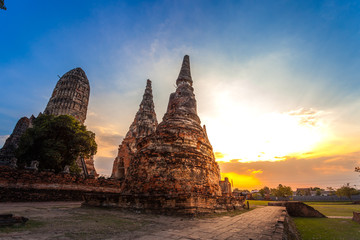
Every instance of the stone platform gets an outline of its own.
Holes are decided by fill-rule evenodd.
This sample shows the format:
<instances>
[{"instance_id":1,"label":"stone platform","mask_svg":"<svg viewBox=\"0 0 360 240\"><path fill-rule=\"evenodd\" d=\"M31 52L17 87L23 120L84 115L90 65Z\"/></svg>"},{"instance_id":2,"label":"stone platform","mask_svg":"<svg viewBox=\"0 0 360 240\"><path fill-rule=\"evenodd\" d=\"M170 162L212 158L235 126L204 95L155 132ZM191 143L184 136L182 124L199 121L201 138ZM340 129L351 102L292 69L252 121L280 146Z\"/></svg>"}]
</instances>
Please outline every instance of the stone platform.
<instances>
[{"instance_id":1,"label":"stone platform","mask_svg":"<svg viewBox=\"0 0 360 240\"><path fill-rule=\"evenodd\" d=\"M135 212L160 214L167 215L188 216L192 217L217 212L224 212L242 209L244 206L244 197L238 197L222 196L208 197L184 194L182 195L151 195L153 196L145 195L129 195L118 193L85 193L83 196L83 201L82 206L89 207L97 207L116 208L128 210Z\"/></svg>"}]
</instances>

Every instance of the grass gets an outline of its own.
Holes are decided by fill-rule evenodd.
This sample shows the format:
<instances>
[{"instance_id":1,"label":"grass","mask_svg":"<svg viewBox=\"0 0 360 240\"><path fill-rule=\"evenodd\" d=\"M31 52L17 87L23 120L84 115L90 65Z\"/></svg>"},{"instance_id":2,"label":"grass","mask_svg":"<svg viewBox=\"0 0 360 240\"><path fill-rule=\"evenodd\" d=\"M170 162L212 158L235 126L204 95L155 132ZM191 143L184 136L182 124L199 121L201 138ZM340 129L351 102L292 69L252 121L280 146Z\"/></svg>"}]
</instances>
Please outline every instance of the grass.
<instances>
[{"instance_id":1,"label":"grass","mask_svg":"<svg viewBox=\"0 0 360 240\"><path fill-rule=\"evenodd\" d=\"M271 201L259 200L247 200L249 203L250 207L253 206L268 206L268 202L269 202Z\"/></svg>"},{"instance_id":2,"label":"grass","mask_svg":"<svg viewBox=\"0 0 360 240\"><path fill-rule=\"evenodd\" d=\"M347 201L349 202L340 202L334 201L332 202L304 202L305 204L310 205L355 205L351 203L353 202ZM360 206L359 204L358 206Z\"/></svg>"},{"instance_id":3,"label":"grass","mask_svg":"<svg viewBox=\"0 0 360 240\"><path fill-rule=\"evenodd\" d=\"M358 223L354 222L350 219L339 219L317 218L294 218L295 223L298 230L303 240L314 239L339 240L343 239L346 240L351 240L360 239L360 227Z\"/></svg>"},{"instance_id":4,"label":"grass","mask_svg":"<svg viewBox=\"0 0 360 240\"><path fill-rule=\"evenodd\" d=\"M352 205L348 204L344 205L336 204L333 205L327 204L322 205L318 204L308 204L320 212L327 216L353 216L353 213L354 211L359 212L360 210L360 205Z\"/></svg>"},{"instance_id":5,"label":"grass","mask_svg":"<svg viewBox=\"0 0 360 240\"><path fill-rule=\"evenodd\" d=\"M355 211L359 212L360 210L360 205L353 204L350 202L303 202L306 204L314 208L320 212L327 216L351 216L353 215L353 211ZM269 201L259 200L248 200L250 207L253 206L267 206Z\"/></svg>"},{"instance_id":6,"label":"grass","mask_svg":"<svg viewBox=\"0 0 360 240\"><path fill-rule=\"evenodd\" d=\"M43 222L34 220L30 220L25 223L27 224L21 225L15 225L7 227L0 227L0 233L6 233L22 231L31 230L44 226L46 224Z\"/></svg>"}]
</instances>

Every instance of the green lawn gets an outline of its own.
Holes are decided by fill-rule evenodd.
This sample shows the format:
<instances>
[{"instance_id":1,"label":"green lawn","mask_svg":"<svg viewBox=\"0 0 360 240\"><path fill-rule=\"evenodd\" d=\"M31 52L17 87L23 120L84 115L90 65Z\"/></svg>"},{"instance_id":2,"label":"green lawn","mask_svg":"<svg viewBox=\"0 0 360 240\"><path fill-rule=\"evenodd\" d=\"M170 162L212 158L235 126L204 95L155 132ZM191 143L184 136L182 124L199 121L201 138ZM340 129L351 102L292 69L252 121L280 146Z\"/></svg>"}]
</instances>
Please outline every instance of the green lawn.
<instances>
[{"instance_id":1,"label":"green lawn","mask_svg":"<svg viewBox=\"0 0 360 240\"><path fill-rule=\"evenodd\" d=\"M253 206L268 206L268 202L270 201L260 200L247 200L249 203L250 207ZM246 202L245 203L246 205Z\"/></svg>"},{"instance_id":2,"label":"green lawn","mask_svg":"<svg viewBox=\"0 0 360 240\"><path fill-rule=\"evenodd\" d=\"M301 236L303 240L313 239L336 240L351 240L360 239L360 227L359 223L354 222L350 219L339 219L317 218L294 218L295 223Z\"/></svg>"},{"instance_id":3,"label":"green lawn","mask_svg":"<svg viewBox=\"0 0 360 240\"><path fill-rule=\"evenodd\" d=\"M303 202L306 204L313 207L314 208L322 213L327 216L352 216L354 211L360 212L360 205L356 205L351 203L352 202ZM251 208L251 206L267 206L269 201L259 200L248 200Z\"/></svg>"},{"instance_id":4,"label":"green lawn","mask_svg":"<svg viewBox=\"0 0 360 240\"><path fill-rule=\"evenodd\" d=\"M355 204L351 204L353 203L349 201L345 202L344 201L342 202L338 201L340 202L335 201L337 202L333 201L335 202L304 202L305 204L310 205L353 205Z\"/></svg>"},{"instance_id":5,"label":"green lawn","mask_svg":"<svg viewBox=\"0 0 360 240\"><path fill-rule=\"evenodd\" d=\"M309 204L309 206L311 206L320 212L327 216L353 216L353 213L354 211L359 212L360 210L360 205L348 204L342 204L344 205L336 204L333 205L327 204L322 205L318 204Z\"/></svg>"},{"instance_id":6,"label":"green lawn","mask_svg":"<svg viewBox=\"0 0 360 240\"><path fill-rule=\"evenodd\" d=\"M343 239L345 240L360 239L360 224L352 221L351 219L340 219L318 218L294 218L296 226L300 233L303 240L314 239L339 240ZM349 202L303 202L308 205L311 206L320 212L327 216L352 216L354 211L360 212L360 205L356 205ZM249 200L250 206L267 206L269 201Z\"/></svg>"}]
</instances>

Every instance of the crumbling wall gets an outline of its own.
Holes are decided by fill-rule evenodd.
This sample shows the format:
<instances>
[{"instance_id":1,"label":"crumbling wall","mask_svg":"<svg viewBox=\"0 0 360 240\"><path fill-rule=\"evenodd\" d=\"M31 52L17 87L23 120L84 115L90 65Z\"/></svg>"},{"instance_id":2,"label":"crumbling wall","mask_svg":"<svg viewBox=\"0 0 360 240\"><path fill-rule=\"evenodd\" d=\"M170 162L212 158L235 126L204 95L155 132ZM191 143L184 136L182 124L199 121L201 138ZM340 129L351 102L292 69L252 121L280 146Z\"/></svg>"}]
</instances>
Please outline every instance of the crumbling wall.
<instances>
[{"instance_id":1,"label":"crumbling wall","mask_svg":"<svg viewBox=\"0 0 360 240\"><path fill-rule=\"evenodd\" d=\"M37 172L30 170L13 169L8 167L2 166L4 167L0 167L0 202L9 201L37 201L82 200L82 194L91 192L96 193L100 192L103 193L120 193L120 182L107 179L87 179L82 176L62 173L58 174L51 172Z\"/></svg>"}]
</instances>

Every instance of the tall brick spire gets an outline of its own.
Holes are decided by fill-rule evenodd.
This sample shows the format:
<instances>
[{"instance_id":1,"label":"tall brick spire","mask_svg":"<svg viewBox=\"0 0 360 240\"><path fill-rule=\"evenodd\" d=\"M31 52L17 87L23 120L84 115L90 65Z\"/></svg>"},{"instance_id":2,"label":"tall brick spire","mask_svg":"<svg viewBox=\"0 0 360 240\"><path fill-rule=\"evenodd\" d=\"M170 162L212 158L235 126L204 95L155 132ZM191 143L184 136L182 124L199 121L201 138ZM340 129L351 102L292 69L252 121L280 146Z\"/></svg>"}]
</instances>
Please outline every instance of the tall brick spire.
<instances>
[{"instance_id":1,"label":"tall brick spire","mask_svg":"<svg viewBox=\"0 0 360 240\"><path fill-rule=\"evenodd\" d=\"M139 143L135 156L128 170L123 187L123 192L130 195L137 194L145 196L165 196L170 198L182 195L190 197L178 205L186 208L188 203L196 199L204 197L215 197L221 195L219 183L220 177L219 167L215 160L213 150L204 130L200 125L200 120L196 112L196 102L193 90L189 64L189 57L185 56L179 76L177 80L177 88L175 92L170 95L168 109L161 122L158 126L155 133ZM194 204L193 208L201 207Z\"/></svg>"},{"instance_id":2,"label":"tall brick spire","mask_svg":"<svg viewBox=\"0 0 360 240\"><path fill-rule=\"evenodd\" d=\"M184 118L195 121L200 124L200 120L197 114L197 105L195 97L194 90L192 86L193 81L192 80L190 70L190 63L189 56L185 54L183 61L181 69L177 81L176 79L177 88L175 93L171 93L169 100L167 111L163 118L163 121L167 121L168 119L175 118Z\"/></svg>"},{"instance_id":3,"label":"tall brick spire","mask_svg":"<svg viewBox=\"0 0 360 240\"><path fill-rule=\"evenodd\" d=\"M177 86L183 82L186 82L190 84L191 87L193 83L191 75L190 66L190 60L188 55L185 55L183 59L182 67L181 68L178 78L176 82Z\"/></svg>"},{"instance_id":4,"label":"tall brick spire","mask_svg":"<svg viewBox=\"0 0 360 240\"><path fill-rule=\"evenodd\" d=\"M115 159L112 172L112 177L118 179L123 179L127 172L127 168L128 168L137 149L137 142L155 132L157 125L158 125L155 111L154 106L151 82L148 78L142 101L141 101L138 112L137 112L133 122L129 128L129 130L127 133L118 150L118 155Z\"/></svg>"}]
</instances>

